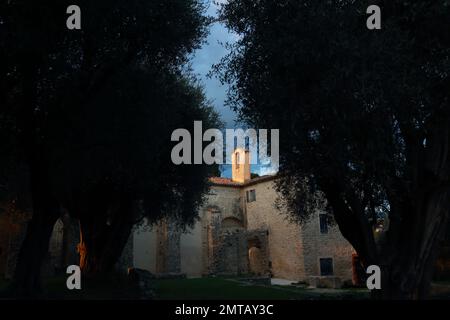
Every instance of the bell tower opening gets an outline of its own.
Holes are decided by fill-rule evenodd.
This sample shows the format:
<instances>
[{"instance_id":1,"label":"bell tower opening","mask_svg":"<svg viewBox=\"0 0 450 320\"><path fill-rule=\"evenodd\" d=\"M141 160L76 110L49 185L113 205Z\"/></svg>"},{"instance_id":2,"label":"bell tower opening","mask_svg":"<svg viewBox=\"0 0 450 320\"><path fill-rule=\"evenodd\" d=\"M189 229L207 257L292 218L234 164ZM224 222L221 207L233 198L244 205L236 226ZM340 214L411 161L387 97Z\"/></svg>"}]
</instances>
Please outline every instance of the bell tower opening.
<instances>
[{"instance_id":1,"label":"bell tower opening","mask_svg":"<svg viewBox=\"0 0 450 320\"><path fill-rule=\"evenodd\" d=\"M242 148L238 148L233 152L232 159L232 180L236 182L243 183L251 179L250 160L250 152Z\"/></svg>"}]
</instances>

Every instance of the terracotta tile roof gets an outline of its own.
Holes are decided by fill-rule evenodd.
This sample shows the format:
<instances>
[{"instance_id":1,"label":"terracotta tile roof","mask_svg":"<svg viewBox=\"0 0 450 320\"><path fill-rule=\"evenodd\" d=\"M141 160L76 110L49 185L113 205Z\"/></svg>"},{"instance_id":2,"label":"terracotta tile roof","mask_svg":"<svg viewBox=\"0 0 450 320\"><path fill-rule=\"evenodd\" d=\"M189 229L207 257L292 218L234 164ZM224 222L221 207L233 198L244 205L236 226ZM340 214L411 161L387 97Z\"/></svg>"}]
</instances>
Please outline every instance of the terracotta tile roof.
<instances>
[{"instance_id":1,"label":"terracotta tile roof","mask_svg":"<svg viewBox=\"0 0 450 320\"><path fill-rule=\"evenodd\" d=\"M261 182L272 180L276 178L276 175L265 175L267 176L262 176L249 180L244 183L241 183L233 181L232 180L231 178L217 177L211 177L209 180L211 184L215 185L226 186L237 187L241 187L249 185L253 185L258 183Z\"/></svg>"},{"instance_id":2,"label":"terracotta tile roof","mask_svg":"<svg viewBox=\"0 0 450 320\"><path fill-rule=\"evenodd\" d=\"M219 177L212 177L208 180L213 184L215 185L234 186L242 186L242 183L240 183L233 181L229 178Z\"/></svg>"}]
</instances>

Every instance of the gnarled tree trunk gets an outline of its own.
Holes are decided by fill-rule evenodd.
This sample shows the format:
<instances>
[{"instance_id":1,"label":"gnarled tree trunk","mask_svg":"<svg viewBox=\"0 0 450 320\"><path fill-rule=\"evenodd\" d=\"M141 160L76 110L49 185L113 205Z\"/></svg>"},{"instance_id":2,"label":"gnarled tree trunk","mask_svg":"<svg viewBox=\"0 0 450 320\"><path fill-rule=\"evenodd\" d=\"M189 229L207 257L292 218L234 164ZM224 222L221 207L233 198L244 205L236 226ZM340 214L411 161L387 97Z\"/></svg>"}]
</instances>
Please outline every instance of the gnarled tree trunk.
<instances>
[{"instance_id":1,"label":"gnarled tree trunk","mask_svg":"<svg viewBox=\"0 0 450 320\"><path fill-rule=\"evenodd\" d=\"M28 224L25 237L20 250L12 285L13 294L20 297L30 297L42 292L41 279L41 267L44 260L47 255L49 246L49 242L53 229L55 223L60 216L60 212L58 204L51 200L49 200L43 192L39 192L33 195L34 200L33 209L33 214L32 218Z\"/></svg>"},{"instance_id":2,"label":"gnarled tree trunk","mask_svg":"<svg viewBox=\"0 0 450 320\"><path fill-rule=\"evenodd\" d=\"M381 247L382 255L380 259L380 266L382 270L382 290L374 295L386 299L425 299L429 296L434 264L438 254L442 240L444 239L450 206L450 191L445 188L424 193L422 196L418 196L411 209L410 218L404 221L396 221L389 230L386 241ZM404 218L409 216L403 213Z\"/></svg>"},{"instance_id":3,"label":"gnarled tree trunk","mask_svg":"<svg viewBox=\"0 0 450 320\"><path fill-rule=\"evenodd\" d=\"M417 189L413 199L406 196L401 198L400 204L391 203L391 210L395 211L394 217L389 224L389 229L382 240L376 243L363 209L358 204L345 199L339 191L343 189L337 183L333 184L329 182L323 183L327 198L333 208L334 216L342 234L353 246L360 256L365 268L372 264L380 266L381 272L381 290L372 291L373 297L377 299L393 299L397 300L414 299L426 299L429 294L433 268L442 241L444 237L450 209L450 190L449 186L432 183L427 184L427 188Z\"/></svg>"},{"instance_id":4,"label":"gnarled tree trunk","mask_svg":"<svg viewBox=\"0 0 450 320\"><path fill-rule=\"evenodd\" d=\"M99 211L89 211L92 213L84 215L80 219L80 242L78 249L80 256L80 267L85 275L92 277L102 274L106 274L112 272L116 263L119 259L131 233L133 222L132 201L123 198L116 207L105 206L103 212ZM96 205L91 210L97 207Z\"/></svg>"}]
</instances>

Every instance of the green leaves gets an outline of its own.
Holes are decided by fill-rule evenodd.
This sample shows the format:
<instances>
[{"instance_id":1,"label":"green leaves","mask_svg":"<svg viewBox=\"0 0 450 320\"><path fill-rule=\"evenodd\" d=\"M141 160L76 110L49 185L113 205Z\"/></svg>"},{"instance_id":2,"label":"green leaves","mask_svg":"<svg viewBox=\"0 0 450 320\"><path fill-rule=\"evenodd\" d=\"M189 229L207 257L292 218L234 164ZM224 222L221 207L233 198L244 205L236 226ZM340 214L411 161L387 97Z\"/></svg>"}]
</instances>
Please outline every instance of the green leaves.
<instances>
[{"instance_id":1,"label":"green leaves","mask_svg":"<svg viewBox=\"0 0 450 320\"><path fill-rule=\"evenodd\" d=\"M38 3L34 1L1 1L0 6L0 89L0 141L8 142L14 149L0 155L0 163L9 162L27 166L37 158L43 166L44 178L63 204L73 201L79 193L95 193L100 185L115 192L130 194L133 199L152 199L146 202L149 215L161 215L165 206L184 200L194 206L198 204L204 190L207 171L204 167L185 169L172 167L170 159L170 133L176 128L191 125L194 119L216 124L218 119L205 99L202 90L191 80L191 76L180 71L188 59L188 55L202 43L208 22L202 0L181 0L147 1L139 0L89 1L81 0L76 3L82 10L82 29L72 33L66 26L68 1L45 0ZM1 182L17 178L14 169L7 169L7 175L1 175ZM20 181L25 185L30 183L29 178ZM195 210L185 210L193 215Z\"/></svg>"},{"instance_id":2,"label":"green leaves","mask_svg":"<svg viewBox=\"0 0 450 320\"><path fill-rule=\"evenodd\" d=\"M423 1L419 3L399 1L378 1L383 13L383 29L371 33L366 27L366 9L369 2L343 1L282 1L262 0L257 2L244 0L231 0L222 8L221 19L241 37L232 52L215 68L223 80L232 84L229 96L229 104L238 110L243 118L257 126L281 128L281 172L290 177L282 180L280 187L291 202L293 211L302 215L305 196L303 188L298 188L298 182L307 179L321 190L320 180L338 180L344 196L356 197L367 204L367 211L384 207L386 202L399 200L387 199L387 195L417 188L424 180L413 180L414 172L425 170L414 158L431 152L422 144L434 125L449 126L448 90L442 86L450 87L448 63L449 45L447 31L450 12L444 1ZM311 132L319 133L312 140Z\"/></svg>"}]
</instances>

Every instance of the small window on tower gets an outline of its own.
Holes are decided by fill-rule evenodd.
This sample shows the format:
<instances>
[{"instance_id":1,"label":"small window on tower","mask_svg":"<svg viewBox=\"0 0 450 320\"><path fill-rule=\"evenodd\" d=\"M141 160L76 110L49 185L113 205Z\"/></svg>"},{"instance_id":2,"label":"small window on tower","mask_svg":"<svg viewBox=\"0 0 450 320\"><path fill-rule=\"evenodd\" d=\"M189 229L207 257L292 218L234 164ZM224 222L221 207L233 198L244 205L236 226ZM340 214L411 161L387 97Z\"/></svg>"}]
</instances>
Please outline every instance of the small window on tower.
<instances>
[{"instance_id":1,"label":"small window on tower","mask_svg":"<svg viewBox=\"0 0 450 320\"><path fill-rule=\"evenodd\" d=\"M320 225L320 233L324 234L328 233L328 221L327 214L321 214L319 215Z\"/></svg>"},{"instance_id":2,"label":"small window on tower","mask_svg":"<svg viewBox=\"0 0 450 320\"><path fill-rule=\"evenodd\" d=\"M254 189L246 191L247 202L252 202L256 201L256 193Z\"/></svg>"},{"instance_id":3,"label":"small window on tower","mask_svg":"<svg viewBox=\"0 0 450 320\"><path fill-rule=\"evenodd\" d=\"M235 156L236 162L236 169L239 169L240 160L240 156L239 152L236 152Z\"/></svg>"}]
</instances>

